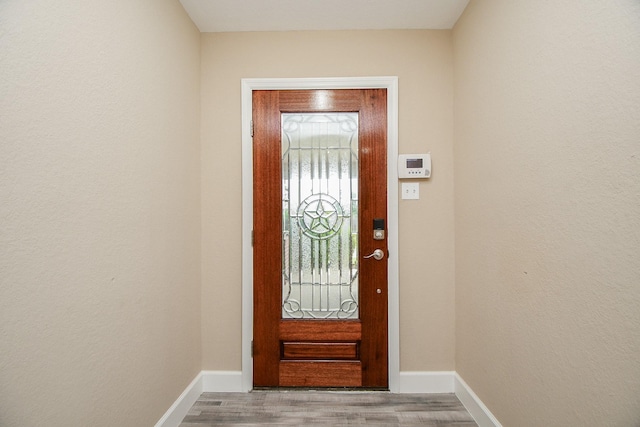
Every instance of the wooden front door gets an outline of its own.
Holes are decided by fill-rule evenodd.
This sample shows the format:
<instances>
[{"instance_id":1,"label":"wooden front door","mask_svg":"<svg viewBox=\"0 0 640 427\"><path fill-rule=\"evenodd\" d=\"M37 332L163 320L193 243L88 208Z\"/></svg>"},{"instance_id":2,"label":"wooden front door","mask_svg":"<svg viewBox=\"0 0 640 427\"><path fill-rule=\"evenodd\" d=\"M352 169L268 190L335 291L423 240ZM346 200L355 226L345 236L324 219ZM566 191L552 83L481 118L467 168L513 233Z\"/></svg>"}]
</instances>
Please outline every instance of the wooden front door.
<instances>
[{"instance_id":1,"label":"wooden front door","mask_svg":"<svg viewBox=\"0 0 640 427\"><path fill-rule=\"evenodd\" d=\"M254 219L253 274L254 292L253 351L254 387L357 387L388 388L388 344L387 239L386 232L387 210L387 142L386 89L350 89L346 90L290 90L253 92L253 215Z\"/></svg>"}]
</instances>

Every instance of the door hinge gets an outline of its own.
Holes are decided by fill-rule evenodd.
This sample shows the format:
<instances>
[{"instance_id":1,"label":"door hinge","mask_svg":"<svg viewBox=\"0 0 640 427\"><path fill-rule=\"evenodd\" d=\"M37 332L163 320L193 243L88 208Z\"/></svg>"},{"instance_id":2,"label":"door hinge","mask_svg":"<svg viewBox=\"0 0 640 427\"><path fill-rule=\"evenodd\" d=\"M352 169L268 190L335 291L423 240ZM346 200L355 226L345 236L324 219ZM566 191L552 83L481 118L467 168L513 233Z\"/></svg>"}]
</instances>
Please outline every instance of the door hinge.
<instances>
[{"instance_id":1,"label":"door hinge","mask_svg":"<svg viewBox=\"0 0 640 427\"><path fill-rule=\"evenodd\" d=\"M254 355L254 342L252 339L251 344L251 356L253 359Z\"/></svg>"},{"instance_id":2,"label":"door hinge","mask_svg":"<svg viewBox=\"0 0 640 427\"><path fill-rule=\"evenodd\" d=\"M250 136L253 137L254 135L254 123L252 119L250 122Z\"/></svg>"},{"instance_id":3,"label":"door hinge","mask_svg":"<svg viewBox=\"0 0 640 427\"><path fill-rule=\"evenodd\" d=\"M254 246L255 238L255 234L254 230L252 230L251 235L251 244L252 248Z\"/></svg>"}]
</instances>

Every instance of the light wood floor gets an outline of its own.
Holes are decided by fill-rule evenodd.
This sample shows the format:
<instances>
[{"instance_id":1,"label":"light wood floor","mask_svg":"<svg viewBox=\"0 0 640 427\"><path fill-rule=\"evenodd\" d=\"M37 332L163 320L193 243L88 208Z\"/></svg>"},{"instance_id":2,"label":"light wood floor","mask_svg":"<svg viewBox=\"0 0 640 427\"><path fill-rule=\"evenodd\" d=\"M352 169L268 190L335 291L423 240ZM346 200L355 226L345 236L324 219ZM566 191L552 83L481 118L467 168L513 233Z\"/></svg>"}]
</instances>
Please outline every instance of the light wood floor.
<instances>
[{"instance_id":1,"label":"light wood floor","mask_svg":"<svg viewBox=\"0 0 640 427\"><path fill-rule=\"evenodd\" d=\"M354 391L255 391L248 393L203 393L184 419L179 427L235 426L269 425L274 426L345 426L350 425L383 426L397 426L469 427L478 426L454 394L393 394L386 392Z\"/></svg>"}]
</instances>

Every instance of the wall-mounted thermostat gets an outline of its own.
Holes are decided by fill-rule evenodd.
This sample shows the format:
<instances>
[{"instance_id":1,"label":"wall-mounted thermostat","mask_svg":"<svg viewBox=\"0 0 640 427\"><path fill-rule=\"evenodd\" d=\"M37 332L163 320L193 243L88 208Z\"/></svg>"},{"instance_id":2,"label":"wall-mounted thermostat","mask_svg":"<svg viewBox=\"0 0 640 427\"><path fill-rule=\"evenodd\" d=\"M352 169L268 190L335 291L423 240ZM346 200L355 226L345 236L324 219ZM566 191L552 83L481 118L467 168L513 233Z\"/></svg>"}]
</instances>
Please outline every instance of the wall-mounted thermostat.
<instances>
[{"instance_id":1,"label":"wall-mounted thermostat","mask_svg":"<svg viewBox=\"0 0 640 427\"><path fill-rule=\"evenodd\" d=\"M398 179L415 178L430 178L431 174L431 157L430 152L426 154L401 154L398 158Z\"/></svg>"}]
</instances>

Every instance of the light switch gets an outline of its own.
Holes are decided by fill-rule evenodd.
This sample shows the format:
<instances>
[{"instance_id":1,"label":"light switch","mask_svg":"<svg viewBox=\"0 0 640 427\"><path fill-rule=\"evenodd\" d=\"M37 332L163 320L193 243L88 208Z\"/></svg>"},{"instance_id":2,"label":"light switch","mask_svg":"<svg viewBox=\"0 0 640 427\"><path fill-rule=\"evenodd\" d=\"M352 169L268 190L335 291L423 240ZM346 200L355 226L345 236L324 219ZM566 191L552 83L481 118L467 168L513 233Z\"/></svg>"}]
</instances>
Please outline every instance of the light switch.
<instances>
[{"instance_id":1,"label":"light switch","mask_svg":"<svg viewBox=\"0 0 640 427\"><path fill-rule=\"evenodd\" d=\"M401 187L402 191L402 199L419 199L419 183L417 182L403 182Z\"/></svg>"}]
</instances>

